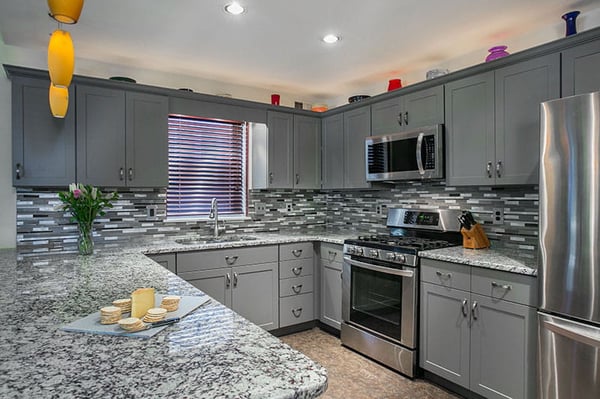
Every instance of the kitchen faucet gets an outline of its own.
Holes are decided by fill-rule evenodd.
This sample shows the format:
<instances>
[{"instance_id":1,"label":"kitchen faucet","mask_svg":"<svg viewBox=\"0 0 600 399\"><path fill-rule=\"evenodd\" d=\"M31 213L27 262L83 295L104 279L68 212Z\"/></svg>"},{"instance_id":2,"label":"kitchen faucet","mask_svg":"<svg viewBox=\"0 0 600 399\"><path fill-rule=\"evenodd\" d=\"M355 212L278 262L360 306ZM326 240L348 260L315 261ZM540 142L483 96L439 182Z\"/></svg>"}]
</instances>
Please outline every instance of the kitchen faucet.
<instances>
[{"instance_id":1,"label":"kitchen faucet","mask_svg":"<svg viewBox=\"0 0 600 399\"><path fill-rule=\"evenodd\" d=\"M209 219L214 219L214 237L217 238L219 234L218 223L218 205L217 198L213 198L211 202L211 207L209 215Z\"/></svg>"}]
</instances>

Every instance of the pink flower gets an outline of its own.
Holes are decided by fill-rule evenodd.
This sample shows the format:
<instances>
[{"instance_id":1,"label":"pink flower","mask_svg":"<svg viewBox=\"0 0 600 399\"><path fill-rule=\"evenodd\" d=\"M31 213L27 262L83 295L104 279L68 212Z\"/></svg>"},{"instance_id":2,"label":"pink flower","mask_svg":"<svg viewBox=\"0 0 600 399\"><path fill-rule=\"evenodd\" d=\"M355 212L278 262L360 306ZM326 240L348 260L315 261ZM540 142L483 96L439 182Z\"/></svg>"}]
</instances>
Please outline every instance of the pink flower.
<instances>
[{"instance_id":1,"label":"pink flower","mask_svg":"<svg viewBox=\"0 0 600 399\"><path fill-rule=\"evenodd\" d=\"M82 194L82 191L79 189L75 189L74 188L73 193L74 198L78 199Z\"/></svg>"}]
</instances>

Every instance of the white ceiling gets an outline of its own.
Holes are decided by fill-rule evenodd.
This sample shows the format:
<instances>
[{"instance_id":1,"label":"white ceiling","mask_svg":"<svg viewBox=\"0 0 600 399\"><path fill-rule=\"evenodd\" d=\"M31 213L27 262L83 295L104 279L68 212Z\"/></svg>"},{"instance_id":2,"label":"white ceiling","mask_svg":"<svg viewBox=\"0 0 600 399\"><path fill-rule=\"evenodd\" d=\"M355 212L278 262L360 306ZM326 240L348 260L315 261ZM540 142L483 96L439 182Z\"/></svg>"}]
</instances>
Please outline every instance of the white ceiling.
<instances>
[{"instance_id":1,"label":"white ceiling","mask_svg":"<svg viewBox=\"0 0 600 399\"><path fill-rule=\"evenodd\" d=\"M78 60L145 69L296 94L310 98L330 98L360 93L363 89L376 85L386 86L388 79L439 66L449 59L535 32L546 26L561 24L560 15L575 8L584 12L600 8L600 0L302 0L295 2L287 0L239 0L248 10L240 16L227 15L223 10L226 0L86 0L80 20L76 25L63 25L72 34ZM58 25L47 16L47 6L44 0L0 0L0 33L5 45L45 53L49 35ZM319 40L326 33L337 33L343 38L337 45L328 45Z\"/></svg>"}]
</instances>

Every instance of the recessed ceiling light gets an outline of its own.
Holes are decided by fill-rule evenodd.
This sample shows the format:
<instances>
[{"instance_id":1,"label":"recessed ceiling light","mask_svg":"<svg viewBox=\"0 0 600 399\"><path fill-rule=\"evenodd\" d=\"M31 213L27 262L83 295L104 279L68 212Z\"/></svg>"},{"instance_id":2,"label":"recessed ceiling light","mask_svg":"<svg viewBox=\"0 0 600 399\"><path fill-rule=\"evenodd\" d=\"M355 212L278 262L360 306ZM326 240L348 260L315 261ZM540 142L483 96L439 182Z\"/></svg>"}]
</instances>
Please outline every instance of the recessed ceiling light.
<instances>
[{"instance_id":1,"label":"recessed ceiling light","mask_svg":"<svg viewBox=\"0 0 600 399\"><path fill-rule=\"evenodd\" d=\"M336 35L332 34L327 34L329 35L325 35L322 39L325 43L332 44L338 42L340 39L340 37Z\"/></svg>"},{"instance_id":2,"label":"recessed ceiling light","mask_svg":"<svg viewBox=\"0 0 600 399\"><path fill-rule=\"evenodd\" d=\"M231 3L226 5L225 7L225 11L233 15L237 15L241 14L246 10L237 2L233 2Z\"/></svg>"}]
</instances>

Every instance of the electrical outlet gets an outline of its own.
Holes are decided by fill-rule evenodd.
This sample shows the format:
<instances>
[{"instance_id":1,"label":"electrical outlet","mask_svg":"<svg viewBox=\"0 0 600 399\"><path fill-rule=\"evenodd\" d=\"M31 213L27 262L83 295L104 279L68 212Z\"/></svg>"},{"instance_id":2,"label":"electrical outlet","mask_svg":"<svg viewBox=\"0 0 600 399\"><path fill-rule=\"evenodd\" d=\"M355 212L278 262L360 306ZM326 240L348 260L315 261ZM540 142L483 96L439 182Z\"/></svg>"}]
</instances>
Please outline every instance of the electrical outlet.
<instances>
[{"instance_id":1,"label":"electrical outlet","mask_svg":"<svg viewBox=\"0 0 600 399\"><path fill-rule=\"evenodd\" d=\"M286 204L286 206L285 211L288 212L292 212L292 205L293 204L290 203Z\"/></svg>"},{"instance_id":2,"label":"electrical outlet","mask_svg":"<svg viewBox=\"0 0 600 399\"><path fill-rule=\"evenodd\" d=\"M504 209L502 208L494 208L493 210L492 219L492 223L495 224L503 224L504 222Z\"/></svg>"},{"instance_id":3,"label":"electrical outlet","mask_svg":"<svg viewBox=\"0 0 600 399\"><path fill-rule=\"evenodd\" d=\"M376 214L378 215L382 215L383 213L383 205L379 205L381 204L377 205L376 206Z\"/></svg>"},{"instance_id":4,"label":"electrical outlet","mask_svg":"<svg viewBox=\"0 0 600 399\"><path fill-rule=\"evenodd\" d=\"M146 214L147 218L153 218L157 217L157 205L147 205L146 208Z\"/></svg>"},{"instance_id":5,"label":"electrical outlet","mask_svg":"<svg viewBox=\"0 0 600 399\"><path fill-rule=\"evenodd\" d=\"M255 213L258 214L262 214L266 213L266 204L261 203L257 203L255 206Z\"/></svg>"}]
</instances>

